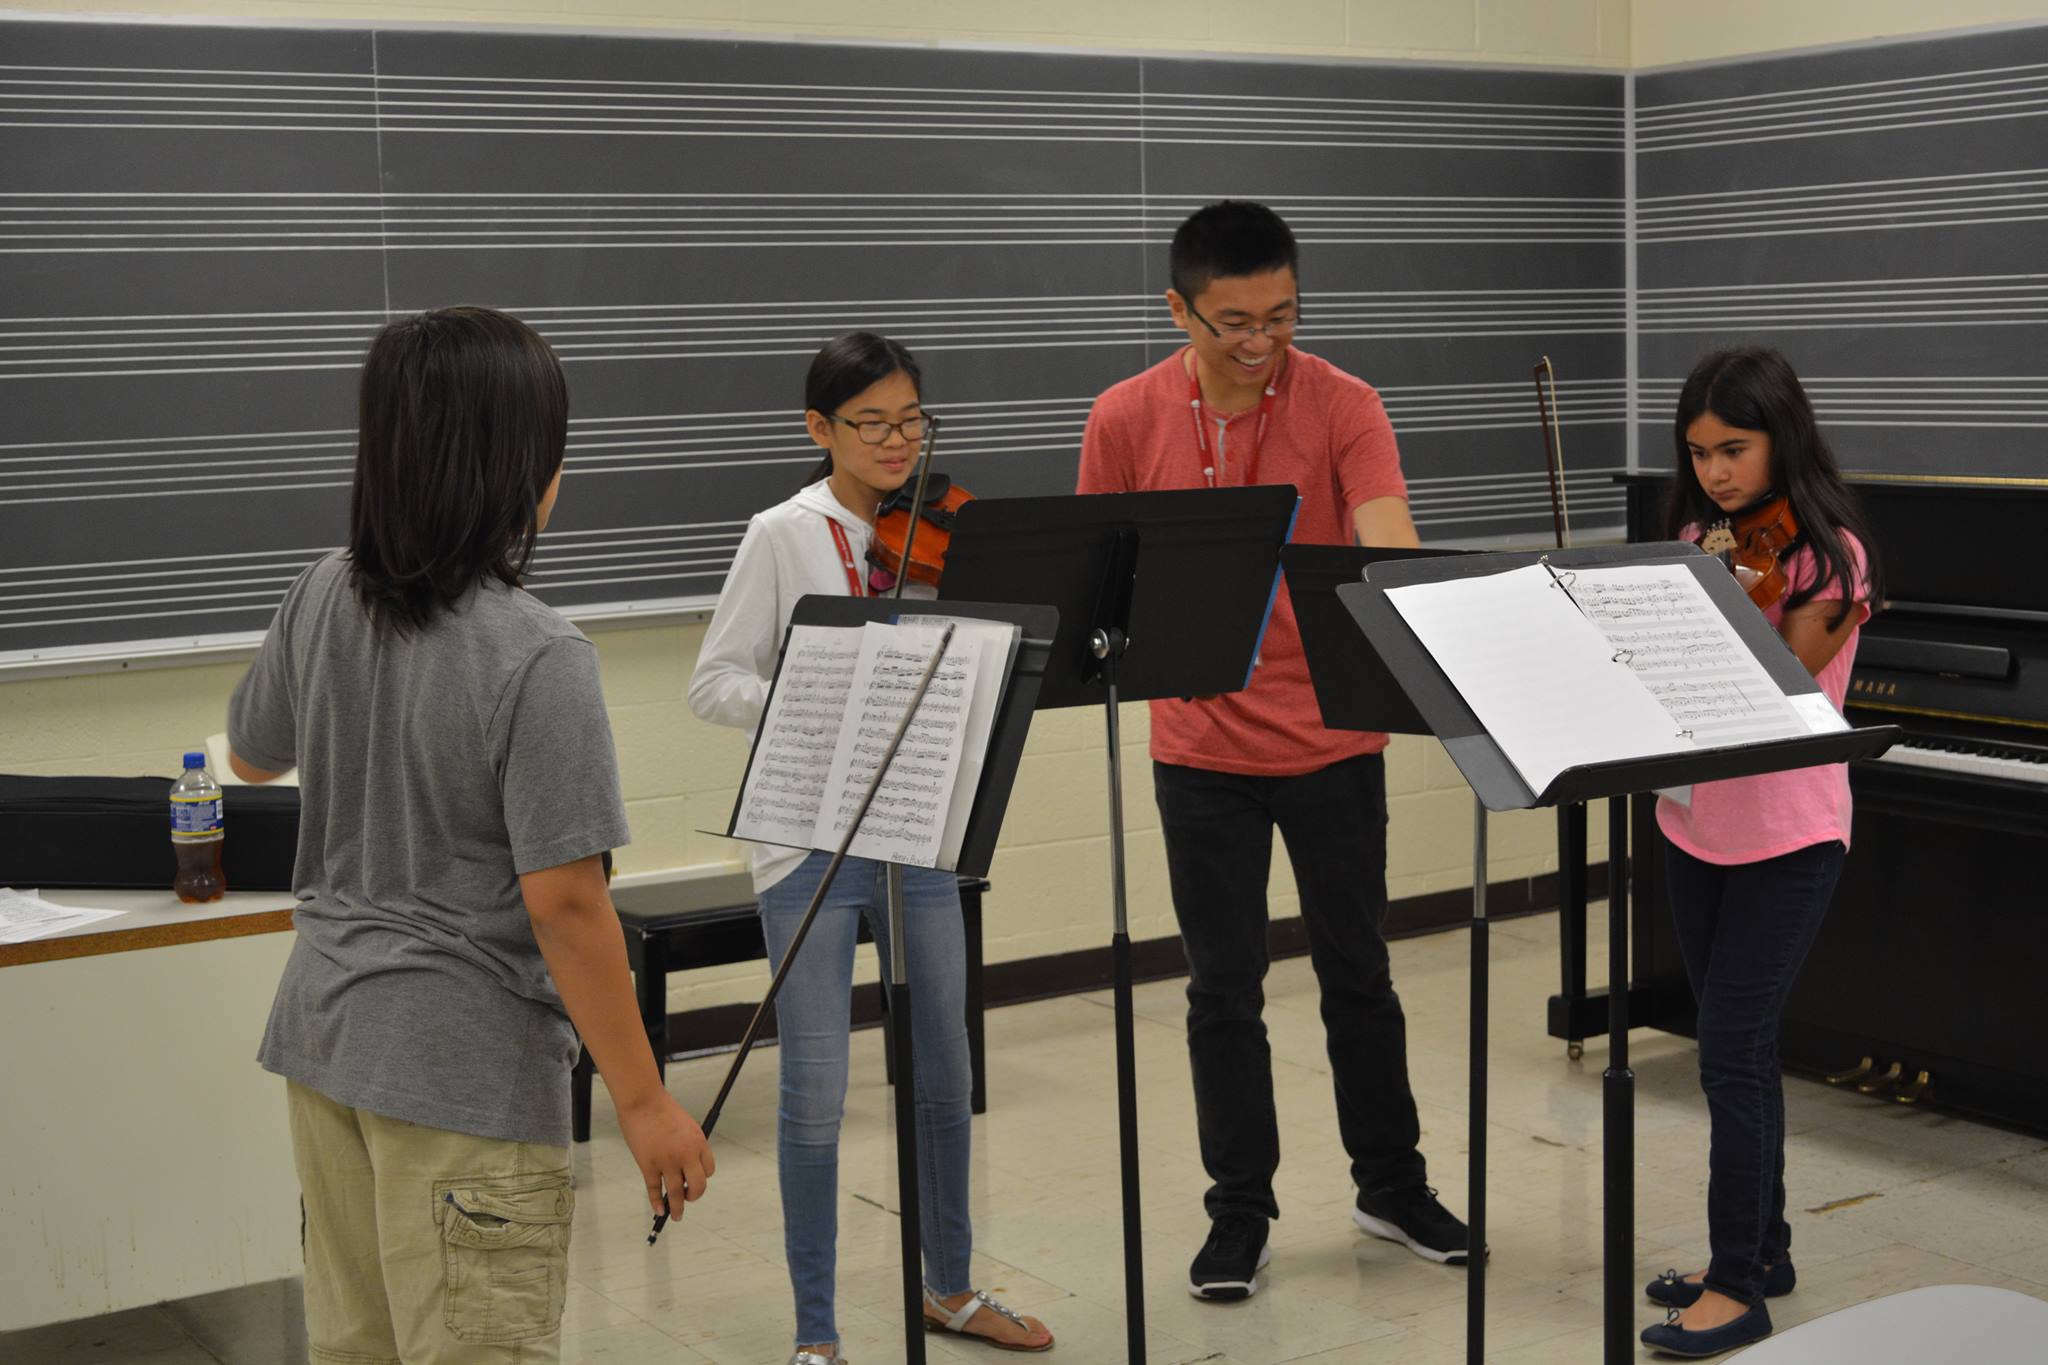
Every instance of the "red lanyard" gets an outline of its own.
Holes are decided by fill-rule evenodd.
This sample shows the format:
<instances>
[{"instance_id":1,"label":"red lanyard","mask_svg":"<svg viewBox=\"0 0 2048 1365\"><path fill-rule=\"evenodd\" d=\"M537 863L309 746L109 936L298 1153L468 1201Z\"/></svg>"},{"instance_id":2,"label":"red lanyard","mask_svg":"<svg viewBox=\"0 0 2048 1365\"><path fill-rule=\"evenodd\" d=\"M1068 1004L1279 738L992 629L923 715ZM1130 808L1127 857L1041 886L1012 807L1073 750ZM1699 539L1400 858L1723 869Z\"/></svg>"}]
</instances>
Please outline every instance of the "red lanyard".
<instances>
[{"instance_id":1,"label":"red lanyard","mask_svg":"<svg viewBox=\"0 0 2048 1365\"><path fill-rule=\"evenodd\" d=\"M836 545L852 596L861 598L867 594L854 558L850 543L843 527L836 521L828 517L828 526Z\"/></svg>"},{"instance_id":2,"label":"red lanyard","mask_svg":"<svg viewBox=\"0 0 2048 1365\"><path fill-rule=\"evenodd\" d=\"M1285 351L1276 354L1274 375L1265 388L1249 457L1244 463L1245 473L1243 485L1256 484L1258 461L1267 427L1277 395L1277 386L1285 356ZM1190 404L1204 476L1210 488L1218 486L1217 471L1209 451L1197 362L1190 364Z\"/></svg>"}]
</instances>

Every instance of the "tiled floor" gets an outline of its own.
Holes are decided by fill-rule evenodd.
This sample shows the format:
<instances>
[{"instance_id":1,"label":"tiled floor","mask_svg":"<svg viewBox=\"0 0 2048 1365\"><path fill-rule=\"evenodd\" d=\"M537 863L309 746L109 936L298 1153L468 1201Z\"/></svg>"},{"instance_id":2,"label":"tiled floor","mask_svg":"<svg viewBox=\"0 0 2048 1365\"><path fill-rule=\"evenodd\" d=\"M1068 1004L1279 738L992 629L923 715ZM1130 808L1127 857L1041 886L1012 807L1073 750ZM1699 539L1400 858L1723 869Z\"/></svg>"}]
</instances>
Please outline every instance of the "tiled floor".
<instances>
[{"instance_id":1,"label":"tiled floor","mask_svg":"<svg viewBox=\"0 0 2048 1365\"><path fill-rule=\"evenodd\" d=\"M1275 966L1267 1004L1285 1149L1267 1288L1240 1306L1198 1304L1184 1292L1186 1262L1204 1234L1178 981L1140 987L1137 1035L1151 1359L1156 1362L1448 1365L1464 1359L1464 1276L1353 1231L1312 978L1305 959ZM1935 1282L2002 1285L2048 1299L2048 1141L1791 1080L1788 1175L1800 1289L1771 1307L1780 1327L1878 1295ZM1055 1359L1105 1364L1125 1358L1111 1017L1107 995L1086 995L1008 1008L989 1015L991 1112L976 1126L976 1276L1010 1304L1042 1316L1060 1337ZM579 1188L563 1358L616 1365L780 1365L791 1333L773 1159L774 1053L750 1064L717 1133L720 1169L711 1195L649 1250L640 1184L600 1093L596 1140L575 1156ZM1544 1001L1557 981L1556 921L1548 916L1501 923L1493 929L1488 1358L1503 1365L1585 1365L1600 1358L1601 1041L1577 1064L1543 1033ZM892 1119L877 1031L858 1034L843 1158L839 1290L845 1354L859 1365L902 1361ZM293 1281L0 1339L0 1360L176 1365L304 1359ZM1703 1261L1706 1123L1689 1042L1642 1031L1631 1042L1638 1079L1637 1278ZM1396 944L1396 980L1408 1008L1411 1068L1434 1180L1453 1209L1466 1209L1466 939L1456 932ZM722 1058L671 1067L674 1092L701 1107L722 1075ZM995 1360L986 1349L931 1343L931 1360Z\"/></svg>"}]
</instances>

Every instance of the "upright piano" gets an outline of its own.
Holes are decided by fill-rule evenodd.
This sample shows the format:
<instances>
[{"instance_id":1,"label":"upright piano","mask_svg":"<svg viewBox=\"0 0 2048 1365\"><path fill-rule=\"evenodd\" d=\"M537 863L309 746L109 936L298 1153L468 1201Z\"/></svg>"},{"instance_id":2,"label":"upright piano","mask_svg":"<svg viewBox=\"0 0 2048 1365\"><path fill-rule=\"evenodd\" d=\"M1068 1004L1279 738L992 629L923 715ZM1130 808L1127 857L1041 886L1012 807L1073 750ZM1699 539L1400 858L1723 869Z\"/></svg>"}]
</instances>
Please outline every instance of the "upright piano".
<instances>
[{"instance_id":1,"label":"upright piano","mask_svg":"<svg viewBox=\"0 0 2048 1365\"><path fill-rule=\"evenodd\" d=\"M1886 607L1863 627L1846 703L1850 722L1900 724L1908 737L1880 758L1852 763L1853 843L1834 902L1788 1002L1781 1048L1787 1068L1856 1084L1874 1097L1953 1109L2048 1133L2048 482L1863 476L1850 479L1868 514L1886 575ZM1632 1020L1692 1037L1695 1014L1664 897L1664 845L1647 798L1632 807ZM1660 540L1666 478L1628 476L1630 540Z\"/></svg>"}]
</instances>

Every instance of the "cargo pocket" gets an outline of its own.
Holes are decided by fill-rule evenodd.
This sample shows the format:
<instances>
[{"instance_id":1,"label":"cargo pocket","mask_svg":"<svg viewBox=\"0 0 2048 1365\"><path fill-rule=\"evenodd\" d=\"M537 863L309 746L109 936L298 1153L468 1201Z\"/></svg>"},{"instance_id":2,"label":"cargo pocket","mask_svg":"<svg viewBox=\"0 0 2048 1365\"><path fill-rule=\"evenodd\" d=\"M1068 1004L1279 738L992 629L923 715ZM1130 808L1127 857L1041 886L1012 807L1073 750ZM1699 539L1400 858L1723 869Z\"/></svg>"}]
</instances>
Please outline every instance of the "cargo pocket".
<instances>
[{"instance_id":1,"label":"cargo pocket","mask_svg":"<svg viewBox=\"0 0 2048 1365\"><path fill-rule=\"evenodd\" d=\"M545 1337L558 1331L565 1301L567 1252L574 1202L568 1170L547 1173L438 1182L434 1187L435 1217L441 1233L444 1277L444 1322L455 1339L471 1343L510 1343Z\"/></svg>"}]
</instances>

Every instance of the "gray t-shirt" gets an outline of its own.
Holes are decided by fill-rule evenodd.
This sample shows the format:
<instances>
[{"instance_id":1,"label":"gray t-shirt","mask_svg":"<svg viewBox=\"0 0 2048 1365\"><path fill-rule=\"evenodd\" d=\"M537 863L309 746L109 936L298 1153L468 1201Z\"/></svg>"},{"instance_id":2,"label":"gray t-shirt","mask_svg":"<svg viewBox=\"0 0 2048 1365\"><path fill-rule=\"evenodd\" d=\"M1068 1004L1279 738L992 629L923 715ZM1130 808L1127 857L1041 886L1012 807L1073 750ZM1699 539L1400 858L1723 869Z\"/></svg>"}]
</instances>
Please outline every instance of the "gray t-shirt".
<instances>
[{"instance_id":1,"label":"gray t-shirt","mask_svg":"<svg viewBox=\"0 0 2048 1365\"><path fill-rule=\"evenodd\" d=\"M265 769L300 768L302 811L295 870L296 936L259 1051L261 1065L347 1105L432 1127L486 1137L559 1145L569 1142L569 1076L578 1044L537 946L516 878L624 845L629 837L594 646L558 614L527 594L491 579L411 637L373 626L351 587L344 553L321 559L296 580L230 706L229 737L238 756Z\"/></svg>"}]
</instances>

